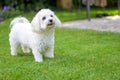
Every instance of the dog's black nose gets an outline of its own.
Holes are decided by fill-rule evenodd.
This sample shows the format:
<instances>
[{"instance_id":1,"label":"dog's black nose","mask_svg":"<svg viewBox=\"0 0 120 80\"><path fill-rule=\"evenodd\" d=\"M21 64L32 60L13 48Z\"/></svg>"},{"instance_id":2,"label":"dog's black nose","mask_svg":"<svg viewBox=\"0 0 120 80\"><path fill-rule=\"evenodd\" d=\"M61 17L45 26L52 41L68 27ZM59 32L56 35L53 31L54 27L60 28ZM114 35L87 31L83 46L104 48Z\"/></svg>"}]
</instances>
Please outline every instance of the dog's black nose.
<instances>
[{"instance_id":1,"label":"dog's black nose","mask_svg":"<svg viewBox=\"0 0 120 80\"><path fill-rule=\"evenodd\" d=\"M52 23L54 21L51 19L48 21Z\"/></svg>"}]
</instances>

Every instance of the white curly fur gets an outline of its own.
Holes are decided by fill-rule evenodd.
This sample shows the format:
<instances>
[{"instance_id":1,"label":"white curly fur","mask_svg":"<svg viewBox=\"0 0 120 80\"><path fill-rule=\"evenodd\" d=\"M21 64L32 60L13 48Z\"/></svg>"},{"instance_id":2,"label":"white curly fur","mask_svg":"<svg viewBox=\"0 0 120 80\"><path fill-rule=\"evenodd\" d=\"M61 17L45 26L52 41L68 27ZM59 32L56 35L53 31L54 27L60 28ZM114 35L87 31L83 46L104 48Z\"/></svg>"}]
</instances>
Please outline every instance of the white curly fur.
<instances>
[{"instance_id":1,"label":"white curly fur","mask_svg":"<svg viewBox=\"0 0 120 80\"><path fill-rule=\"evenodd\" d=\"M61 24L60 20L57 17L54 13L54 12L48 9L43 9L41 10L36 14L31 23L24 21L26 22L22 22L20 21L24 19L19 17L17 19L15 18L11 23L11 27L12 25L11 31L9 35L9 40L11 48L11 55L17 55L17 50L19 46L21 46L24 53L28 53L31 51L28 49L31 49L34 56L36 62L41 62L43 61L42 54L40 53L45 52L45 56L50 58L54 58L54 30L55 26L60 26Z\"/></svg>"},{"instance_id":2,"label":"white curly fur","mask_svg":"<svg viewBox=\"0 0 120 80\"><path fill-rule=\"evenodd\" d=\"M24 17L19 16L19 17L14 18L14 20L12 20L10 24L10 28L12 28L13 25L17 23L29 23L29 20L28 20Z\"/></svg>"}]
</instances>

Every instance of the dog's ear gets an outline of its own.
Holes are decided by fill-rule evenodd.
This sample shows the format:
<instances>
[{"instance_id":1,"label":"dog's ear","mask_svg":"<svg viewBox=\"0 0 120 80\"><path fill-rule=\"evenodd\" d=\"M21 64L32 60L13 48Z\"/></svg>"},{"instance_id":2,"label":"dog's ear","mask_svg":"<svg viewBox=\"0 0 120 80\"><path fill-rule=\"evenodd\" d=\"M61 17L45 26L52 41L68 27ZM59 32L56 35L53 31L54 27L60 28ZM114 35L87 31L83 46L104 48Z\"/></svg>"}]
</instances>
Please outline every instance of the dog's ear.
<instances>
[{"instance_id":1,"label":"dog's ear","mask_svg":"<svg viewBox=\"0 0 120 80\"><path fill-rule=\"evenodd\" d=\"M38 32L40 29L40 24L39 20L40 22L39 18L39 14L36 14L31 23L32 29L34 31Z\"/></svg>"},{"instance_id":2,"label":"dog's ear","mask_svg":"<svg viewBox=\"0 0 120 80\"><path fill-rule=\"evenodd\" d=\"M57 26L61 26L61 22L57 16L55 14L54 17L56 22L55 25Z\"/></svg>"}]
</instances>

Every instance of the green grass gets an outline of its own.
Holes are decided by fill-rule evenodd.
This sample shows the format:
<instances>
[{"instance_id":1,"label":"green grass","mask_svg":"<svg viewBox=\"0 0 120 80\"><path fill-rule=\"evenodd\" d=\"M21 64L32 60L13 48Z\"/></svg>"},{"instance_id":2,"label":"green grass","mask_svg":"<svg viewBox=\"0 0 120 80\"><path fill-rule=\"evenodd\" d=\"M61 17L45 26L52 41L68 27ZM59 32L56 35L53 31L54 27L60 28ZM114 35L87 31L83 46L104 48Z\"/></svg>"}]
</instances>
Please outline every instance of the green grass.
<instances>
[{"instance_id":1,"label":"green grass","mask_svg":"<svg viewBox=\"0 0 120 80\"><path fill-rule=\"evenodd\" d=\"M60 17L60 18L63 22L66 21L80 20L87 19L86 13L86 9L84 8L79 12L78 10L64 11L57 12L58 17ZM99 13L100 15L100 13L103 14L104 12L102 8L92 8L91 6L91 13L90 11L91 18L95 18L97 16L95 15ZM106 10L106 14L107 12L110 16L117 15L118 15L118 9L116 8L107 8Z\"/></svg>"},{"instance_id":2,"label":"green grass","mask_svg":"<svg viewBox=\"0 0 120 80\"><path fill-rule=\"evenodd\" d=\"M62 28L57 28L55 32L55 58L53 59L49 59L44 57L44 62L42 63L36 63L34 60L32 53L28 54L23 54L21 50L19 50L19 52L18 56L14 57L10 55L10 48L8 39L9 31L9 26L8 26L11 19L10 19L0 23L0 80L119 80L120 78L120 33L104 32L89 30L74 29Z\"/></svg>"},{"instance_id":3,"label":"green grass","mask_svg":"<svg viewBox=\"0 0 120 80\"><path fill-rule=\"evenodd\" d=\"M87 19L86 13L86 9L84 8L79 12L78 10L64 11L56 12L58 16L59 18L60 16L60 18L63 22L66 21L80 20ZM95 18L96 17L96 13L97 15L98 13L101 14L105 13L104 12L102 8L92 8L91 6L91 13L90 11L91 17L91 18ZM119 14L118 13L118 9L116 8L108 8L107 10L106 8L106 13L107 13L111 16Z\"/></svg>"}]
</instances>

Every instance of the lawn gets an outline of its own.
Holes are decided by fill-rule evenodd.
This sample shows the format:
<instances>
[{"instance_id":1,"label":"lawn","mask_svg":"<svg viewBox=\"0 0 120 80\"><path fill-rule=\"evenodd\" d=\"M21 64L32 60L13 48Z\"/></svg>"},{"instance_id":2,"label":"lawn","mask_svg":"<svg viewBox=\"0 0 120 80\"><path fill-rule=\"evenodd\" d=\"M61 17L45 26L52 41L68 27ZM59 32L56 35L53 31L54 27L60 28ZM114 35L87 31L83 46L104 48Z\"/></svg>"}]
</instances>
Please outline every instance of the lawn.
<instances>
[{"instance_id":1,"label":"lawn","mask_svg":"<svg viewBox=\"0 0 120 80\"><path fill-rule=\"evenodd\" d=\"M18 56L14 57L10 55L10 48L8 38L9 30L9 26L8 26L11 19L8 19L0 24L0 80L120 80L120 33L105 32L90 30L73 29L63 28L56 28L55 35L55 58L53 59L49 59L44 57L44 62L40 63L38 63L34 62L34 59L32 53L28 54L23 54L23 53L20 49Z\"/></svg>"},{"instance_id":2,"label":"lawn","mask_svg":"<svg viewBox=\"0 0 120 80\"><path fill-rule=\"evenodd\" d=\"M14 57L10 55L10 48L8 39L9 31L9 24L12 19L13 18L9 19L8 19L0 24L0 80L120 80L120 33L106 32L90 30L75 29L61 28L56 28L55 33L55 58L53 59L49 59L44 57L44 62L40 63L35 62L32 53L28 54L23 54L23 53L20 48L18 56ZM82 17L77 15L80 13L76 13L74 10L72 14L68 11L64 11L62 12L57 12L57 14L63 22L64 21L74 20L81 19L85 19L86 17L85 13L83 12L82 11L83 16ZM25 18L26 17L30 20L31 20L35 13L33 12L34 13L24 14ZM110 12L112 16L113 15L117 14L116 10L111 11L110 9L109 14ZM96 12L92 11L94 13L93 16L94 18L95 13Z\"/></svg>"},{"instance_id":3,"label":"lawn","mask_svg":"<svg viewBox=\"0 0 120 80\"><path fill-rule=\"evenodd\" d=\"M57 13L57 14L60 18L62 21L67 21L80 20L87 19L86 14L86 10L84 7L81 11L75 10L68 11L64 11L60 12L62 11L58 12ZM103 9L99 8L91 8L91 13L90 11L91 18L95 18L96 16L96 14L103 14L103 12L104 14ZM108 8L107 10L106 8L106 13L107 13L111 16L119 14L118 13L118 9L116 8Z\"/></svg>"}]
</instances>

